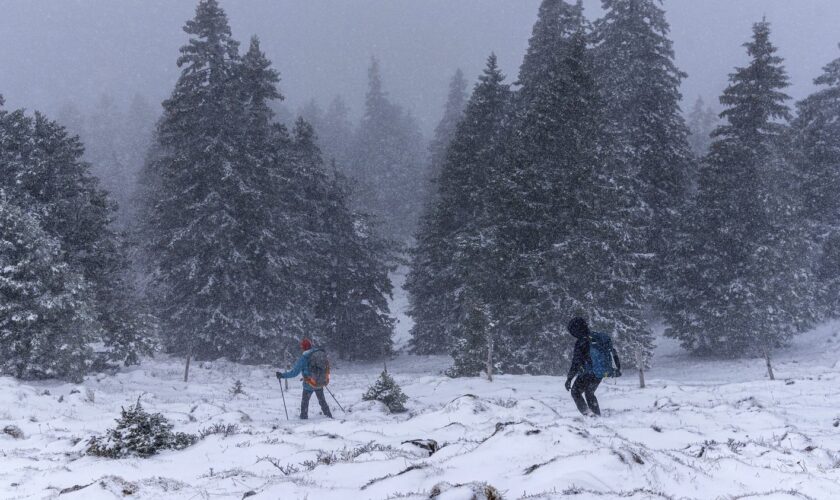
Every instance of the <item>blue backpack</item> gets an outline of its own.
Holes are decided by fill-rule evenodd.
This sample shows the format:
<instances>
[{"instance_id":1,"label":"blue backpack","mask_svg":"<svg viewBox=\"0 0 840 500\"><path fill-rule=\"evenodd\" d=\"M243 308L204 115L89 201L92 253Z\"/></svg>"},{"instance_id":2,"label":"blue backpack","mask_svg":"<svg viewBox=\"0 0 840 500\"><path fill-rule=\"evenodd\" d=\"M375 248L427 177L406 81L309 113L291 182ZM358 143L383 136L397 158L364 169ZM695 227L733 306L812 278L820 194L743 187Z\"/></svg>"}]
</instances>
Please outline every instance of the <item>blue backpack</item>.
<instances>
[{"instance_id":1,"label":"blue backpack","mask_svg":"<svg viewBox=\"0 0 840 500\"><path fill-rule=\"evenodd\" d=\"M590 337L590 360L585 366L585 372L600 378L615 377L621 376L613 357L613 348L612 341L609 335L603 333L591 332Z\"/></svg>"}]
</instances>

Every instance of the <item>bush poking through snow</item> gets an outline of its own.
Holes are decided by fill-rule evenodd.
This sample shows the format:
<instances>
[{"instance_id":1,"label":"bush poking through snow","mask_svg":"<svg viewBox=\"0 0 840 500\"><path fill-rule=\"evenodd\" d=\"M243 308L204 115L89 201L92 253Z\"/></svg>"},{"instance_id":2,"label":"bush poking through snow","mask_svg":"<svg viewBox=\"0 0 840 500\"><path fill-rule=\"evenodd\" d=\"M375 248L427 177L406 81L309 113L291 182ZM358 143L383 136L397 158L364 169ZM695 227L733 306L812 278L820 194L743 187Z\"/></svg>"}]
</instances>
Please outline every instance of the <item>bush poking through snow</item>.
<instances>
[{"instance_id":1,"label":"bush poking through snow","mask_svg":"<svg viewBox=\"0 0 840 500\"><path fill-rule=\"evenodd\" d=\"M198 436L201 440L211 435L221 435L226 438L235 434L239 434L240 430L238 424L226 424L218 423L209 427L199 430Z\"/></svg>"},{"instance_id":2,"label":"bush poking through snow","mask_svg":"<svg viewBox=\"0 0 840 500\"><path fill-rule=\"evenodd\" d=\"M361 398L365 401L378 401L384 403L391 413L400 413L405 412L408 410L404 405L408 399L394 379L388 374L387 370L383 370L380 376L377 380Z\"/></svg>"},{"instance_id":3,"label":"bush poking through snow","mask_svg":"<svg viewBox=\"0 0 840 500\"><path fill-rule=\"evenodd\" d=\"M117 421L117 427L108 430L105 437L94 437L89 441L87 453L92 455L116 459L131 456L148 457L168 449L181 450L197 442L197 436L190 434L172 432L173 426L161 413L148 413L142 407L138 398L137 403L127 409L122 407L121 416Z\"/></svg>"},{"instance_id":4,"label":"bush poking through snow","mask_svg":"<svg viewBox=\"0 0 840 500\"><path fill-rule=\"evenodd\" d=\"M242 381L237 379L229 391L232 397L236 397L238 395L244 395L246 394L244 390L243 386Z\"/></svg>"},{"instance_id":5,"label":"bush poking through snow","mask_svg":"<svg viewBox=\"0 0 840 500\"><path fill-rule=\"evenodd\" d=\"M3 428L3 433L10 436L15 439L23 439L25 436L23 432L19 427L12 425L8 425Z\"/></svg>"}]
</instances>

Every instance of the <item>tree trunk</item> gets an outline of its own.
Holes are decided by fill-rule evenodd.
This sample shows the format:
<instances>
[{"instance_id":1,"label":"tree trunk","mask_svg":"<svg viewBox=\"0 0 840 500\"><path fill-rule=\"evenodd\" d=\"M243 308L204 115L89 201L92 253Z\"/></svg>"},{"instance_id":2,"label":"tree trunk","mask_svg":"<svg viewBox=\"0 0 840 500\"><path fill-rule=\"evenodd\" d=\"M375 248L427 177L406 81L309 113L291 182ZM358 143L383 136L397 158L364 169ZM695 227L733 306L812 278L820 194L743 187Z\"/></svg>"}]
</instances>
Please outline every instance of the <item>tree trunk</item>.
<instances>
[{"instance_id":1,"label":"tree trunk","mask_svg":"<svg viewBox=\"0 0 840 500\"><path fill-rule=\"evenodd\" d=\"M775 378L771 362L771 358L770 351L769 349L765 349L764 356L768 373L770 380L775 380Z\"/></svg>"},{"instance_id":2,"label":"tree trunk","mask_svg":"<svg viewBox=\"0 0 840 500\"><path fill-rule=\"evenodd\" d=\"M189 372L190 367L191 355L192 354L188 353L186 359L184 374L184 383L188 382Z\"/></svg>"},{"instance_id":3,"label":"tree trunk","mask_svg":"<svg viewBox=\"0 0 840 500\"><path fill-rule=\"evenodd\" d=\"M486 364L486 370L489 381L493 382L493 352L494 348L493 335L488 333L488 352Z\"/></svg>"},{"instance_id":4,"label":"tree trunk","mask_svg":"<svg viewBox=\"0 0 840 500\"><path fill-rule=\"evenodd\" d=\"M641 352L637 352L637 364L639 372L639 387L643 389L646 387L644 371L644 366L645 366L643 358Z\"/></svg>"}]
</instances>

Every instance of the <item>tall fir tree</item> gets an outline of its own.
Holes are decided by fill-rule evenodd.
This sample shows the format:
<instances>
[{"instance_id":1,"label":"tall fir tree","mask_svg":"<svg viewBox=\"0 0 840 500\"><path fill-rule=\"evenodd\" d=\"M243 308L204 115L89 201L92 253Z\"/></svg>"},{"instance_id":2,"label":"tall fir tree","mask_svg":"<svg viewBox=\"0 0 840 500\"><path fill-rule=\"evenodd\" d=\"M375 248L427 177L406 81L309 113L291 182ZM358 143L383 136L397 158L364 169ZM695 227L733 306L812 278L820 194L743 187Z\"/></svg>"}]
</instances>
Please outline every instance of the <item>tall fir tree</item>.
<instances>
[{"instance_id":1,"label":"tall fir tree","mask_svg":"<svg viewBox=\"0 0 840 500\"><path fill-rule=\"evenodd\" d=\"M798 104L798 115L793 125L793 141L797 155L796 162L801 180L801 195L804 201L803 216L808 225L810 239L816 246L813 259L820 292L819 306L822 317L833 317L840 306L840 195L840 106L840 59L836 59L825 67L822 75L815 80L818 90Z\"/></svg>"},{"instance_id":2,"label":"tall fir tree","mask_svg":"<svg viewBox=\"0 0 840 500\"><path fill-rule=\"evenodd\" d=\"M459 68L450 81L448 94L444 109L444 113L434 132L434 136L429 146L429 181L436 182L439 176L450 143L464 112L468 97L467 92L467 83L462 72ZM433 195L434 189L430 187Z\"/></svg>"},{"instance_id":3,"label":"tall fir tree","mask_svg":"<svg viewBox=\"0 0 840 500\"><path fill-rule=\"evenodd\" d=\"M366 220L349 209L349 191L337 171L332 178L327 174L312 126L300 118L293 132L293 161L296 171L296 191L304 195L288 213L296 213L299 224L304 230L296 248L304 273L301 278L306 285L313 320L308 329L319 332L315 337L343 359L366 360L383 358L391 355L394 320L390 316L387 298L391 295L392 287L389 276L392 258L388 243L380 238Z\"/></svg>"},{"instance_id":4,"label":"tall fir tree","mask_svg":"<svg viewBox=\"0 0 840 500\"><path fill-rule=\"evenodd\" d=\"M355 147L349 174L352 179L359 182L359 189L355 190L356 207L380 220L384 235L392 239L404 240L413 234L421 210L424 192L423 184L427 177L424 172L422 137L415 119L402 108L391 101L384 89L378 60L374 59L369 69L369 84L366 96L364 114L356 133Z\"/></svg>"},{"instance_id":5,"label":"tall fir tree","mask_svg":"<svg viewBox=\"0 0 840 500\"><path fill-rule=\"evenodd\" d=\"M85 145L85 160L91 164L91 173L97 177L102 185L109 193L118 206L128 205L130 197L130 189L133 183L131 178L122 129L125 119L114 98L108 94L102 94L91 115L86 121L87 125L81 137ZM119 222L125 222L121 217Z\"/></svg>"},{"instance_id":6,"label":"tall fir tree","mask_svg":"<svg viewBox=\"0 0 840 500\"><path fill-rule=\"evenodd\" d=\"M605 107L604 119L616 143L617 161L622 162L628 174L637 178L641 188L641 197L649 212L644 222L644 235L639 247L639 252L650 256L643 274L646 291L655 303L664 291L665 276L675 270L671 251L675 242L680 238L679 223L689 194L694 160L688 140L689 132L680 109L681 94L679 88L686 75L675 66L673 44L669 37L670 28L658 0L601 0L606 15L596 22L594 31L596 72Z\"/></svg>"},{"instance_id":7,"label":"tall fir tree","mask_svg":"<svg viewBox=\"0 0 840 500\"><path fill-rule=\"evenodd\" d=\"M712 108L706 104L702 97L698 97L687 117L687 125L690 131L689 142L693 152L697 158L703 158L708 152L712 142L712 134L719 122L719 118Z\"/></svg>"},{"instance_id":8,"label":"tall fir tree","mask_svg":"<svg viewBox=\"0 0 840 500\"><path fill-rule=\"evenodd\" d=\"M412 264L406 283L410 301L410 314L415 322L412 332L411 348L414 352L424 354L451 353L466 335L464 317L476 308L466 302L475 303L464 288L466 276L472 276L485 285L479 293L486 301L489 294L500 292L491 283L480 280L496 270L492 262L478 261L478 245L494 246L490 240L479 241L480 231L490 231L497 220L491 217L490 202L493 195L495 170L495 156L498 151L505 120L510 111L512 95L498 66L496 56L492 55L472 94L447 150L433 202L421 221L412 255ZM463 360L456 363L455 373L472 374L473 359L484 355L463 345L455 351L463 353ZM477 334L486 339L486 331Z\"/></svg>"},{"instance_id":9,"label":"tall fir tree","mask_svg":"<svg viewBox=\"0 0 840 500\"><path fill-rule=\"evenodd\" d=\"M156 154L150 170L159 180L148 204L145 232L146 252L154 277L154 292L169 352L206 359L224 356L237 360L262 361L282 348L284 341L280 328L289 313L283 285L279 280L287 263L275 253L279 238L272 201L275 194L272 140L276 139L269 102L280 96L276 89L277 77L254 39L244 59L238 53L239 44L232 38L227 16L215 0L201 0L194 18L186 23L184 30L191 37L177 62L182 71L170 98L164 102L164 116L158 124Z\"/></svg>"},{"instance_id":10,"label":"tall fir tree","mask_svg":"<svg viewBox=\"0 0 840 500\"><path fill-rule=\"evenodd\" d=\"M83 161L84 148L78 138L69 136L64 128L37 112L31 118L20 110L11 113L0 110L0 189L4 190L11 203L24 207L37 217L42 229L60 245L63 260L73 272L80 274L88 286L90 305L100 329L91 338L104 342L110 360L129 364L137 362L140 356L151 352L150 326L144 313L137 304L128 280L128 263L120 238L112 228L115 207L90 172L90 165Z\"/></svg>"},{"instance_id":11,"label":"tall fir tree","mask_svg":"<svg viewBox=\"0 0 840 500\"><path fill-rule=\"evenodd\" d=\"M797 194L795 173L785 157L787 124L790 114L784 89L788 86L788 77L770 37L769 23L763 21L754 25L752 40L744 45L750 57L750 64L730 74L730 84L721 97L725 122L715 132L711 151L701 167L696 210L691 218L694 239L683 248L683 255L690 264L678 275L668 319L670 327L665 333L680 340L684 347L698 354L726 357L759 354L765 358L770 378L772 351L808 325L814 316L810 299L813 289L806 262L807 246L799 219L801 211Z\"/></svg>"},{"instance_id":12,"label":"tall fir tree","mask_svg":"<svg viewBox=\"0 0 840 500\"><path fill-rule=\"evenodd\" d=\"M569 351L570 339L563 330L570 317L582 314L591 318L593 326L616 335L616 345L643 367L651 350L650 332L641 317L645 299L638 278L642 262L634 243L641 236L637 228L644 215L640 201L640 186L615 153L616 143L604 117L604 105L596 83L581 2L574 5L558 0L544 0L520 74L517 114L512 123L513 138L504 159L511 187L508 194L496 197L506 203L508 225L501 238L509 247L507 287L515 295L507 315L511 343L528 346L518 363L522 370L535 373L560 373Z\"/></svg>"},{"instance_id":13,"label":"tall fir tree","mask_svg":"<svg viewBox=\"0 0 840 500\"><path fill-rule=\"evenodd\" d=\"M93 363L92 342L97 341L100 331L87 282L64 261L59 241L42 230L37 219L11 203L0 189L0 360L0 372L23 379L63 378L79 383Z\"/></svg>"},{"instance_id":14,"label":"tall fir tree","mask_svg":"<svg viewBox=\"0 0 840 500\"><path fill-rule=\"evenodd\" d=\"M325 229L328 236L324 254L327 266L324 280L320 288L320 298L316 311L324 327L324 335L328 343L343 359L360 360L369 360L386 358L392 354L395 319L391 317L387 298L392 295L393 289L389 274L393 269L393 245L380 237L366 217L349 210L350 194L346 180L336 171L332 177L325 210Z\"/></svg>"},{"instance_id":15,"label":"tall fir tree","mask_svg":"<svg viewBox=\"0 0 840 500\"><path fill-rule=\"evenodd\" d=\"M335 162L341 172L346 172L351 160L353 141L353 126L350 120L350 111L342 96L336 96L330 103L324 114L322 127L318 132L320 139L320 144L326 159Z\"/></svg>"}]
</instances>

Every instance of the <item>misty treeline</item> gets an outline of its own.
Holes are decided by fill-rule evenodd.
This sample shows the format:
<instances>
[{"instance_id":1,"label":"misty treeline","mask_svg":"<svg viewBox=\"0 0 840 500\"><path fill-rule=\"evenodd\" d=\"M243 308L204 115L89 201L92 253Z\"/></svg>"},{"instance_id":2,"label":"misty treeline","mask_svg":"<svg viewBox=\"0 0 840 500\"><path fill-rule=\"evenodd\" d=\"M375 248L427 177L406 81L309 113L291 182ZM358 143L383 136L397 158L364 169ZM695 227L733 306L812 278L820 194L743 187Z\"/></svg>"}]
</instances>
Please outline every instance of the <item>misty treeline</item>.
<instances>
[{"instance_id":1,"label":"misty treeline","mask_svg":"<svg viewBox=\"0 0 840 500\"><path fill-rule=\"evenodd\" d=\"M387 207L422 197L423 166L416 123L403 109L387 100L375 60L370 69L371 83L360 131L347 143L354 155L326 160L312 125L302 118L286 125L274 116L281 100L279 77L253 37L245 51L232 36L226 15L216 0L201 0L184 29L190 38L176 61L182 73L153 128L154 117L140 97L123 113L106 97L90 117L66 106L61 116L75 132L92 143L86 154L80 138L38 113L31 117L22 110L0 112L0 201L0 369L19 378L61 377L74 379L116 363L132 364L159 347L189 360L225 358L245 362L287 362L298 352L298 339L308 335L345 359L369 359L390 356L394 321L387 307L392 286L388 275L398 260L395 225ZM389 190L369 196L374 177L393 173ZM360 164L371 165L351 182L344 174ZM119 213L114 198L125 204Z\"/></svg>"},{"instance_id":2,"label":"misty treeline","mask_svg":"<svg viewBox=\"0 0 840 500\"><path fill-rule=\"evenodd\" d=\"M415 353L451 354L455 361L451 375L476 375L482 372L558 374L567 366L572 338L564 332L567 321L576 314L589 318L595 329L611 333L626 365L647 368L654 344L650 323L664 320L666 334L700 357L764 356L772 379L772 352L837 309L840 278L840 60L831 63L816 82L820 89L792 110L786 93L789 79L772 43L769 23L757 22L746 48L748 63L735 69L720 100L723 110L718 118L700 99L688 114L689 127L680 109L680 85L685 75L677 68L664 12L657 0L603 0L604 16L589 23L579 1L543 0L517 80L508 82L491 55L440 161L436 195L423 214L407 282L414 320L412 347Z\"/></svg>"},{"instance_id":3,"label":"misty treeline","mask_svg":"<svg viewBox=\"0 0 840 500\"><path fill-rule=\"evenodd\" d=\"M557 374L567 365L570 340L564 325L574 314L588 317L596 330L611 332L627 366L649 367L654 341L651 323L663 320L667 334L701 357L762 355L772 376L772 352L838 308L840 273L840 58L826 67L817 92L792 108L784 91L789 83L766 22L758 22L746 47L750 62L732 73L718 113L700 99L683 117L679 87L685 75L676 67L667 22L658 0L603 0L604 17L588 22L579 3L544 0L517 79L507 79L492 54L473 88L459 70L452 78L443 117L427 147L414 117L388 96L377 60L372 59L361 121L353 123L347 103L339 96L322 109L314 100L293 115L282 103L280 79L255 38L241 48L217 0L201 0L184 29L190 39L177 56L180 78L160 109L138 96L123 109L106 96L88 115L66 105L55 122L41 114L0 108L0 371L21 378L79 378L88 371L136 362L159 349L188 360L225 358L250 363L286 363L299 350L297 340L306 335L344 359L375 360L392 355L394 323L387 300L393 290L389 275L403 260L404 244L411 245L408 280L413 353L453 355L452 376L501 373Z\"/></svg>"}]
</instances>

